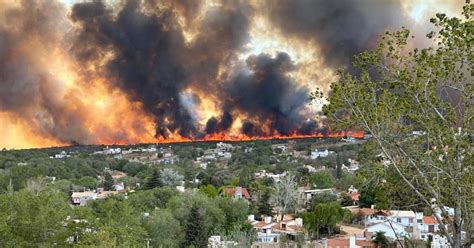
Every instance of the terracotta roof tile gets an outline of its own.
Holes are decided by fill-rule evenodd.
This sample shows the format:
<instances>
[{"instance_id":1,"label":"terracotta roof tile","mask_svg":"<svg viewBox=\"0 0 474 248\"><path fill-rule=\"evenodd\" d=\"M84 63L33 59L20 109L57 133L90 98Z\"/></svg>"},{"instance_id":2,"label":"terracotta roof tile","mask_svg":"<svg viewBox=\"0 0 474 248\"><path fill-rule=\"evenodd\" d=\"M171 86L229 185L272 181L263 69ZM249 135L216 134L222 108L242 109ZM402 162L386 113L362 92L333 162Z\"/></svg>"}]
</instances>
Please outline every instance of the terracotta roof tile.
<instances>
[{"instance_id":1,"label":"terracotta roof tile","mask_svg":"<svg viewBox=\"0 0 474 248\"><path fill-rule=\"evenodd\" d=\"M426 224L432 225L437 224L437 222L434 216L424 216L423 219L423 223Z\"/></svg>"}]
</instances>

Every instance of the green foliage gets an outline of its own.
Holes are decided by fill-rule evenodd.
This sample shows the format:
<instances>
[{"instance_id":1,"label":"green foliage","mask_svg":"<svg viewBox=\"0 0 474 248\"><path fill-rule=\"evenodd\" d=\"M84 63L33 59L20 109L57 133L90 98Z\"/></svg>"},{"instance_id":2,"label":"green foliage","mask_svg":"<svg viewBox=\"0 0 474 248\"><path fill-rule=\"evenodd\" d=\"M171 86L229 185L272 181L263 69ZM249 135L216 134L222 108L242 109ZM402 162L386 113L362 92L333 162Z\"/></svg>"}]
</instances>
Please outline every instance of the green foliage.
<instances>
[{"instance_id":1,"label":"green foliage","mask_svg":"<svg viewBox=\"0 0 474 248\"><path fill-rule=\"evenodd\" d=\"M114 190L113 186L114 184L114 180L110 174L110 173L106 172L108 173L105 173L104 182L103 181L104 190L109 191Z\"/></svg>"},{"instance_id":2,"label":"green foliage","mask_svg":"<svg viewBox=\"0 0 474 248\"><path fill-rule=\"evenodd\" d=\"M331 235L338 231L336 224L342 220L344 216L344 212L337 202L334 202L326 204L318 204L309 212L303 213L302 215L306 227L309 232L316 235L318 237L322 234L326 234Z\"/></svg>"},{"instance_id":3,"label":"green foliage","mask_svg":"<svg viewBox=\"0 0 474 248\"><path fill-rule=\"evenodd\" d=\"M183 243L185 247L192 246L198 248L203 248L207 247L207 241L208 243L206 226L204 224L204 219L202 211L197 205L193 205L187 217L187 223L185 227L185 237Z\"/></svg>"},{"instance_id":4,"label":"green foliage","mask_svg":"<svg viewBox=\"0 0 474 248\"><path fill-rule=\"evenodd\" d=\"M160 171L159 179L161 183L162 186L178 186L183 180L185 178L176 171L170 168L166 168Z\"/></svg>"},{"instance_id":5,"label":"green foliage","mask_svg":"<svg viewBox=\"0 0 474 248\"><path fill-rule=\"evenodd\" d=\"M331 172L327 170L323 171L317 172L312 175L311 176L309 180L310 180L311 185L318 189L332 188L335 184L335 180Z\"/></svg>"},{"instance_id":6,"label":"green foliage","mask_svg":"<svg viewBox=\"0 0 474 248\"><path fill-rule=\"evenodd\" d=\"M384 233L385 232L378 231L380 232L376 232L373 238L374 245L375 243L377 247L387 247L389 244L389 242L387 238Z\"/></svg>"},{"instance_id":7,"label":"green foliage","mask_svg":"<svg viewBox=\"0 0 474 248\"><path fill-rule=\"evenodd\" d=\"M270 203L271 194L269 190L265 190L260 196L258 200L257 206L257 210L260 215L267 216L273 216L273 208L271 204Z\"/></svg>"},{"instance_id":8,"label":"green foliage","mask_svg":"<svg viewBox=\"0 0 474 248\"><path fill-rule=\"evenodd\" d=\"M219 208L223 211L225 220L224 223L223 230L225 233L229 233L239 227L243 224L243 220L246 220L249 210L249 205L244 201L226 197L221 197L217 199Z\"/></svg>"},{"instance_id":9,"label":"green foliage","mask_svg":"<svg viewBox=\"0 0 474 248\"><path fill-rule=\"evenodd\" d=\"M359 204L360 208L369 208L373 205L375 205L377 209L388 209L390 204L389 200L385 191L380 187L372 185L368 185L368 186L362 189L360 193Z\"/></svg>"},{"instance_id":10,"label":"green foliage","mask_svg":"<svg viewBox=\"0 0 474 248\"><path fill-rule=\"evenodd\" d=\"M66 202L66 194L47 191L35 195L25 190L20 191L0 195L0 239L4 245L15 247L19 247L35 245L39 245L50 246L55 243L64 245L68 236L72 234L71 231L64 227L62 223L66 220L66 216L72 211Z\"/></svg>"},{"instance_id":11,"label":"green foliage","mask_svg":"<svg viewBox=\"0 0 474 248\"><path fill-rule=\"evenodd\" d=\"M147 180L144 186L145 189L152 189L163 186L162 185L162 183L160 179L160 172L157 169L153 170L152 174Z\"/></svg>"},{"instance_id":12,"label":"green foliage","mask_svg":"<svg viewBox=\"0 0 474 248\"><path fill-rule=\"evenodd\" d=\"M88 176L86 176L74 181L74 184L78 186L81 186L87 189L93 189L97 187L98 181L96 178Z\"/></svg>"},{"instance_id":13,"label":"green foliage","mask_svg":"<svg viewBox=\"0 0 474 248\"><path fill-rule=\"evenodd\" d=\"M314 206L318 205L319 204L324 204L333 202L337 202L338 198L336 194L329 192L324 192L322 193L316 194L313 196L311 205Z\"/></svg>"},{"instance_id":14,"label":"green foliage","mask_svg":"<svg viewBox=\"0 0 474 248\"><path fill-rule=\"evenodd\" d=\"M218 193L218 190L212 185L207 185L205 186L203 185L199 187L199 191L202 193L206 194L209 197L213 198L217 197Z\"/></svg>"},{"instance_id":15,"label":"green foliage","mask_svg":"<svg viewBox=\"0 0 474 248\"><path fill-rule=\"evenodd\" d=\"M331 95L327 100L331 103L323 107L323 111L333 125L341 128L361 129L366 131L373 136L372 149L364 149L368 156L364 164L373 168L370 172L385 178L385 187L390 196L400 196L410 199L416 199L419 206L435 209L441 206L453 207L457 213L453 218L437 219L444 224L439 226L452 247L462 247L461 235L462 231L471 232L474 175L472 171L474 162L472 143L474 120L474 78L472 48L474 32L473 10L474 6L468 0L463 8L463 18L449 17L444 14L438 14L431 19L436 30L426 35L435 46L422 49L411 49L408 45L410 41L410 31L404 28L394 33L387 32L378 48L372 51L366 51L355 57L354 64L359 73L354 76L347 72L339 71L339 80L331 85ZM373 201L381 207L381 195L376 190L372 193L362 195L363 206ZM374 152L381 154L385 163L372 160ZM454 229L448 230L444 225L448 225ZM431 200L436 199L436 205Z\"/></svg>"},{"instance_id":16,"label":"green foliage","mask_svg":"<svg viewBox=\"0 0 474 248\"><path fill-rule=\"evenodd\" d=\"M151 240L151 245L158 247L179 247L183 240L183 228L180 223L173 215L170 210L164 209L157 209L152 212L150 216L143 218L144 226L148 233L148 235Z\"/></svg>"}]
</instances>

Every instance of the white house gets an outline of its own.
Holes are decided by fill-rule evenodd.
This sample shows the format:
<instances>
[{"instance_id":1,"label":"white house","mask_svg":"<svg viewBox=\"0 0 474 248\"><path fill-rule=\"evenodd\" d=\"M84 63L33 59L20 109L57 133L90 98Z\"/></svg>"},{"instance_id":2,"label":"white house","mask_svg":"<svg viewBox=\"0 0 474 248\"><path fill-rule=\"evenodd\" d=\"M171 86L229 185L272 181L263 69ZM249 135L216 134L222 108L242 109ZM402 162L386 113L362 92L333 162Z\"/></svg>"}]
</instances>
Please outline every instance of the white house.
<instances>
[{"instance_id":1,"label":"white house","mask_svg":"<svg viewBox=\"0 0 474 248\"><path fill-rule=\"evenodd\" d=\"M59 154L55 154L54 158L59 159L70 157L70 155L68 155L65 151L61 151Z\"/></svg>"},{"instance_id":2,"label":"white house","mask_svg":"<svg viewBox=\"0 0 474 248\"><path fill-rule=\"evenodd\" d=\"M398 239L402 239L403 237L408 235L408 234L405 230L404 226L397 223L390 222L388 221L387 221L379 223L373 224L369 226L365 229L364 234L365 237L370 239L375 236L377 232L383 232L385 236L393 241Z\"/></svg>"},{"instance_id":3,"label":"white house","mask_svg":"<svg viewBox=\"0 0 474 248\"><path fill-rule=\"evenodd\" d=\"M233 149L233 145L229 143L226 143L220 142L216 144L216 148L221 151L231 151Z\"/></svg>"},{"instance_id":4,"label":"white house","mask_svg":"<svg viewBox=\"0 0 474 248\"><path fill-rule=\"evenodd\" d=\"M328 151L327 149L323 151L318 151L316 148L315 150L311 152L311 159L323 158L328 156L329 155L334 153L334 151Z\"/></svg>"},{"instance_id":5,"label":"white house","mask_svg":"<svg viewBox=\"0 0 474 248\"><path fill-rule=\"evenodd\" d=\"M83 206L87 204L88 201L97 199L97 193L92 191L86 191L84 192L73 192L71 196L71 200L73 205Z\"/></svg>"},{"instance_id":6,"label":"white house","mask_svg":"<svg viewBox=\"0 0 474 248\"><path fill-rule=\"evenodd\" d=\"M249 215L248 219L251 223L253 227L257 232L257 242L264 243L275 243L279 242L280 236L285 235L290 238L294 237L302 232L303 220L300 218L292 219L294 218L283 218L283 220L279 222L273 222L272 217L268 216L265 216L263 221L255 221L253 215Z\"/></svg>"},{"instance_id":7,"label":"white house","mask_svg":"<svg viewBox=\"0 0 474 248\"><path fill-rule=\"evenodd\" d=\"M394 222L395 222L404 226L407 227L409 226L412 227L414 226L414 222L416 218L416 214L412 211L406 211L394 210L390 210L390 215L386 218Z\"/></svg>"}]
</instances>

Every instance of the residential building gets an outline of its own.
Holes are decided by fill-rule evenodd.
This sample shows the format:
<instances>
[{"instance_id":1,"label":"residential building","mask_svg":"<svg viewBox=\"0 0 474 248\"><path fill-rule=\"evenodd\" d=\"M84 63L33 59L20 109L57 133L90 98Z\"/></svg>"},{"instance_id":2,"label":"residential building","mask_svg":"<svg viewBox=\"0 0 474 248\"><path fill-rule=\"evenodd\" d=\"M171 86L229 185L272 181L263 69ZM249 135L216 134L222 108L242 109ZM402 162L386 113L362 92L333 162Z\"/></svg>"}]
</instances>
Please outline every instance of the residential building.
<instances>
[{"instance_id":1,"label":"residential building","mask_svg":"<svg viewBox=\"0 0 474 248\"><path fill-rule=\"evenodd\" d=\"M291 216L284 216L282 220L278 222L274 222L272 216L265 216L262 221L256 221L253 215L250 215L248 219L254 228L257 232L257 242L262 243L278 243L282 235L286 236L290 240L295 240L297 235L301 235L303 232L303 220L300 218L293 219Z\"/></svg>"},{"instance_id":2,"label":"residential building","mask_svg":"<svg viewBox=\"0 0 474 248\"><path fill-rule=\"evenodd\" d=\"M383 232L385 236L391 240L392 241L400 240L404 237L409 235L409 233L405 230L405 226L404 226L400 224L388 221L372 224L367 227L364 232L364 236L368 239L372 239L378 231L379 232Z\"/></svg>"},{"instance_id":3,"label":"residential building","mask_svg":"<svg viewBox=\"0 0 474 248\"><path fill-rule=\"evenodd\" d=\"M339 238L327 239L323 239L322 242L324 248L367 248L376 247L376 246L371 240L364 237L361 237L351 236L348 238Z\"/></svg>"},{"instance_id":4,"label":"residential building","mask_svg":"<svg viewBox=\"0 0 474 248\"><path fill-rule=\"evenodd\" d=\"M55 153L54 158L59 159L67 158L70 157L69 153L68 155L66 151L62 151L58 154L56 154Z\"/></svg>"},{"instance_id":5,"label":"residential building","mask_svg":"<svg viewBox=\"0 0 474 248\"><path fill-rule=\"evenodd\" d=\"M97 193L93 191L87 191L83 192L73 192L71 196L71 201L73 205L81 206L85 206L86 205L88 201L97 199Z\"/></svg>"},{"instance_id":6,"label":"residential building","mask_svg":"<svg viewBox=\"0 0 474 248\"><path fill-rule=\"evenodd\" d=\"M315 150L311 152L311 159L323 158L329 156L329 155L334 153L334 151L328 151L327 149L323 151L318 151L318 149L315 149Z\"/></svg>"},{"instance_id":7,"label":"residential building","mask_svg":"<svg viewBox=\"0 0 474 248\"><path fill-rule=\"evenodd\" d=\"M231 187L222 189L222 194L226 196L232 197L236 199L242 199L247 200L247 201L251 199L251 197L247 189L239 186L237 187Z\"/></svg>"},{"instance_id":8,"label":"residential building","mask_svg":"<svg viewBox=\"0 0 474 248\"><path fill-rule=\"evenodd\" d=\"M309 189L306 187L300 187L298 188L299 194L299 203L303 205L301 206L307 206L312 203L311 202L311 201L314 196L314 195L322 193L332 193L337 194L335 190L336 189L331 188L325 189Z\"/></svg>"}]
</instances>

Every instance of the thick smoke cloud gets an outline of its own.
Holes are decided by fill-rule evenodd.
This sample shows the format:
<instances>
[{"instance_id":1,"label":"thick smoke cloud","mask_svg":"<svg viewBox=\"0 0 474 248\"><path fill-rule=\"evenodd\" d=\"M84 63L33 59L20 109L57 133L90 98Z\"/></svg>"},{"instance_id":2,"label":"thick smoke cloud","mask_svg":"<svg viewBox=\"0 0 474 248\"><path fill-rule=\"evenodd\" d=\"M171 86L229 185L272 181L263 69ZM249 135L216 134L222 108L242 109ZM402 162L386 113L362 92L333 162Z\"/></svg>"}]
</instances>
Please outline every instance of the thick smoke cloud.
<instances>
[{"instance_id":1,"label":"thick smoke cloud","mask_svg":"<svg viewBox=\"0 0 474 248\"><path fill-rule=\"evenodd\" d=\"M276 131L277 134L288 135L298 130L304 119L298 112L303 107L309 102L309 90L303 87L299 87L287 74L296 68L290 57L285 53L278 53L274 59L268 55L264 54L249 57L246 62L250 71L244 70L237 73L228 85L227 91L228 95L226 106L244 113L251 119L246 125L245 123L242 130L245 134L252 135L272 135L251 122L264 123L269 123L271 132Z\"/></svg>"},{"instance_id":2,"label":"thick smoke cloud","mask_svg":"<svg viewBox=\"0 0 474 248\"><path fill-rule=\"evenodd\" d=\"M30 127L41 135L54 138L66 143L87 142L90 135L82 124L84 115L79 111L72 113L69 107L73 105L71 101L64 99L59 99L56 94L59 90L61 83L46 69L44 64L39 61L44 54L55 49L63 37L56 31L65 29L67 25L66 19L60 18L65 11L61 5L52 1L43 1L37 2L23 1L13 8L6 6L0 19L0 112L10 113L20 121L27 121Z\"/></svg>"},{"instance_id":3,"label":"thick smoke cloud","mask_svg":"<svg viewBox=\"0 0 474 248\"><path fill-rule=\"evenodd\" d=\"M323 55L323 59L330 65L336 67L344 65L348 65L353 56L367 48L371 43L374 44L378 35L390 28L400 28L402 21L406 20L399 1L395 0L370 1L366 0L339 0L335 1L313 0L281 0L276 4L272 4L267 13L270 19L281 31L287 35L300 37L304 39L314 39L321 48Z\"/></svg>"},{"instance_id":4,"label":"thick smoke cloud","mask_svg":"<svg viewBox=\"0 0 474 248\"><path fill-rule=\"evenodd\" d=\"M103 73L125 91L133 100L142 102L147 110L155 115L158 127L156 135L167 136L167 130L173 131L179 129L181 135L190 136L196 132L189 114L179 101L179 94L189 83L189 73L186 69L186 62L185 58L187 51L181 29L175 23L177 22L174 15L166 10L159 14L146 15L142 12L138 1L128 1L115 18L106 8L102 2L97 2L76 4L72 10L72 19L81 24L83 29L73 51L85 62L98 60L97 56L110 48L115 56L103 67Z\"/></svg>"},{"instance_id":5,"label":"thick smoke cloud","mask_svg":"<svg viewBox=\"0 0 474 248\"><path fill-rule=\"evenodd\" d=\"M193 83L198 89L213 87L211 83L215 83L219 67L233 56L245 42L249 23L248 17L244 13L247 8L234 4L229 4L221 9L211 9L205 16L195 42L186 44L182 29L174 12L170 8L159 9L155 12L145 14L138 1L128 1L115 17L101 1L96 2L75 4L72 10L72 19L81 25L82 29L73 50L77 57L85 63L94 63L101 60L104 52L110 50L113 56L101 70L102 74L113 81L128 94L132 100L143 103L146 110L155 116L157 128L157 136L166 137L177 130L181 136L195 137L199 134L193 119L188 110L179 100L179 94ZM189 14L187 7L191 8L196 6L179 3L180 9ZM219 129L228 127L224 120ZM188 15L186 16L193 20L197 17ZM211 123L208 129L212 129Z\"/></svg>"},{"instance_id":6,"label":"thick smoke cloud","mask_svg":"<svg viewBox=\"0 0 474 248\"><path fill-rule=\"evenodd\" d=\"M61 93L65 83L51 73L45 60L49 52L59 51L71 61L79 78L76 83L81 90L96 79L103 79L109 89L119 89L133 105L137 103L156 124L156 137L167 137L176 132L185 137L198 138L211 134L228 132L238 120L242 123L241 132L248 135L272 135L311 134L324 129L325 124L307 113L309 90L293 76L300 72L298 62L283 50L277 53L242 56L253 52L248 50L253 25L262 18L268 22L268 29L277 29L282 37L293 40L310 41L319 48L322 60L331 68L347 66L354 55L376 43L377 36L385 30L401 26L404 16L400 3L396 0L377 1L351 0L328 1L298 0L284 0L277 2L221 1L211 4L201 1L167 0L129 0L109 5L107 1L96 0L74 4L69 9L54 1L24 1L10 9L0 11L0 112L12 114L24 121L29 120L35 133L68 143L98 143L95 132L100 131L111 140L127 139L127 130L110 130L95 123L90 123L89 112L90 104L72 91L65 95ZM204 101L198 97L206 97L220 112L198 124L199 111L195 108ZM11 6L6 0L0 0L0 6ZM132 129L139 129L141 123L134 122ZM314 82L321 85L329 82Z\"/></svg>"}]
</instances>

